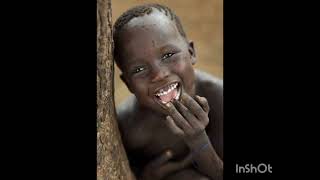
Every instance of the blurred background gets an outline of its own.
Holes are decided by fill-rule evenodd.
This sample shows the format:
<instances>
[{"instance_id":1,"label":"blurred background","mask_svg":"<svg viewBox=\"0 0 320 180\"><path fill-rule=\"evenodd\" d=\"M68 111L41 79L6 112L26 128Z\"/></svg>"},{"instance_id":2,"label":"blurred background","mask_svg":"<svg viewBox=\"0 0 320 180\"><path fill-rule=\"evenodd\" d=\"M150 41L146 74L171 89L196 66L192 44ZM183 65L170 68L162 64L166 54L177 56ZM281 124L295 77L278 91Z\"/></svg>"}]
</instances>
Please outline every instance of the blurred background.
<instances>
[{"instance_id":1,"label":"blurred background","mask_svg":"<svg viewBox=\"0 0 320 180\"><path fill-rule=\"evenodd\" d=\"M112 0L112 22L114 23L119 16L125 11L133 6L148 3L159 3L167 6L175 12L180 19L189 40L193 40L196 49L197 61L195 68L203 70L222 79L223 79L223 0ZM130 93L125 85L119 77L121 71L115 66L115 103L117 107L124 99L130 95Z\"/></svg>"}]
</instances>

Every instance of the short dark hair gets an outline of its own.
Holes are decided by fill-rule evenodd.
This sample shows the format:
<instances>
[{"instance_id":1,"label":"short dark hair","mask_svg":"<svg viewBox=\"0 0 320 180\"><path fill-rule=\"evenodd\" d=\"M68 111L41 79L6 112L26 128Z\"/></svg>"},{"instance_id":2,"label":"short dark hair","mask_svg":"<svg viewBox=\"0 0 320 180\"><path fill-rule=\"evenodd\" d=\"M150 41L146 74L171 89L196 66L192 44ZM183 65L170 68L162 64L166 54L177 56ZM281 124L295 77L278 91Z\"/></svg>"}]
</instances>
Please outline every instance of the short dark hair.
<instances>
[{"instance_id":1,"label":"short dark hair","mask_svg":"<svg viewBox=\"0 0 320 180\"><path fill-rule=\"evenodd\" d=\"M116 21L114 25L113 33L114 45L114 58L119 68L122 70L122 68L121 64L117 58L118 53L117 49L119 36L122 29L129 21L136 17L140 17L145 15L146 14L150 14L154 8L158 9L160 12L164 12L165 15L169 17L170 15L170 19L174 21L178 30L182 37L187 38L186 34L178 17L171 9L166 6L154 3L150 4L147 4L136 6L124 12Z\"/></svg>"}]
</instances>

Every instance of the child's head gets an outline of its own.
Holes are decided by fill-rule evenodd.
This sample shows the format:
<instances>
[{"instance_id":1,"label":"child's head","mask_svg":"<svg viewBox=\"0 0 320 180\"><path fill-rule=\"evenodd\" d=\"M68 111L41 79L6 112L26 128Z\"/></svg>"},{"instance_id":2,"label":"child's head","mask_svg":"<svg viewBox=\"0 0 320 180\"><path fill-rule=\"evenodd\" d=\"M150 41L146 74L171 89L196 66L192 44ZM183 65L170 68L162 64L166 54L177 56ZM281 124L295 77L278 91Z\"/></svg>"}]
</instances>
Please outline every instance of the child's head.
<instances>
[{"instance_id":1,"label":"child's head","mask_svg":"<svg viewBox=\"0 0 320 180\"><path fill-rule=\"evenodd\" d=\"M164 112L161 107L166 103L176 98L183 92L193 95L195 90L195 75L192 65L196 63L195 51L192 41L188 42L187 38L179 19L168 7L156 4L149 4L132 8L127 11L118 18L114 26L114 55L116 62L122 73L121 78L126 84L129 90L134 93L141 105L148 107L154 110Z\"/></svg>"}]
</instances>

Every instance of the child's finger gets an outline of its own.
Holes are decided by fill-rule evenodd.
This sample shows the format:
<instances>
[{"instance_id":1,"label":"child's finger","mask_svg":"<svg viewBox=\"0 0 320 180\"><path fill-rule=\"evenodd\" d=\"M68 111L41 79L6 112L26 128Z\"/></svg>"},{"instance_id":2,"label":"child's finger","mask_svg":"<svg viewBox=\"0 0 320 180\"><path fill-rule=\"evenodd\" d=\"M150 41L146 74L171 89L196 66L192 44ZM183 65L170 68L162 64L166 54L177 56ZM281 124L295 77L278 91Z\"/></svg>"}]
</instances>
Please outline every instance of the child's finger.
<instances>
[{"instance_id":1,"label":"child's finger","mask_svg":"<svg viewBox=\"0 0 320 180\"><path fill-rule=\"evenodd\" d=\"M193 158L192 154L189 154L188 156L184 158L181 162L182 164L182 168L184 168L188 166L192 163Z\"/></svg>"},{"instance_id":2,"label":"child's finger","mask_svg":"<svg viewBox=\"0 0 320 180\"><path fill-rule=\"evenodd\" d=\"M199 123L196 117L180 102L179 101L175 101L175 104L178 110L182 115L189 123L193 128L199 128Z\"/></svg>"},{"instance_id":3,"label":"child's finger","mask_svg":"<svg viewBox=\"0 0 320 180\"><path fill-rule=\"evenodd\" d=\"M181 129L177 126L172 118L173 117L167 116L165 121L166 125L170 128L173 133L179 136L182 136L184 133L182 129Z\"/></svg>"},{"instance_id":4,"label":"child's finger","mask_svg":"<svg viewBox=\"0 0 320 180\"><path fill-rule=\"evenodd\" d=\"M191 129L192 129L187 120L185 120L183 116L178 112L174 105L170 102L166 104L166 105L168 109L169 114L172 118L177 126L181 128L182 130L188 134L190 134Z\"/></svg>"},{"instance_id":5,"label":"child's finger","mask_svg":"<svg viewBox=\"0 0 320 180\"><path fill-rule=\"evenodd\" d=\"M192 163L192 158L193 158L191 154L190 154L183 159L179 161L177 161L171 162L166 164L160 168L161 170L160 174L170 174L178 170L179 170L183 169L191 165Z\"/></svg>"},{"instance_id":6,"label":"child's finger","mask_svg":"<svg viewBox=\"0 0 320 180\"><path fill-rule=\"evenodd\" d=\"M210 108L207 100L205 97L201 97L197 95L196 96L195 100L199 103L204 110L205 112L209 113Z\"/></svg>"},{"instance_id":7,"label":"child's finger","mask_svg":"<svg viewBox=\"0 0 320 180\"><path fill-rule=\"evenodd\" d=\"M173 151L167 150L158 157L149 163L149 167L151 168L155 168L159 167L171 159L173 155L172 152Z\"/></svg>"},{"instance_id":8,"label":"child's finger","mask_svg":"<svg viewBox=\"0 0 320 180\"><path fill-rule=\"evenodd\" d=\"M188 94L184 93L183 93L181 98L184 105L195 115L198 119L203 120L207 118L207 115L200 105L191 97Z\"/></svg>"}]
</instances>

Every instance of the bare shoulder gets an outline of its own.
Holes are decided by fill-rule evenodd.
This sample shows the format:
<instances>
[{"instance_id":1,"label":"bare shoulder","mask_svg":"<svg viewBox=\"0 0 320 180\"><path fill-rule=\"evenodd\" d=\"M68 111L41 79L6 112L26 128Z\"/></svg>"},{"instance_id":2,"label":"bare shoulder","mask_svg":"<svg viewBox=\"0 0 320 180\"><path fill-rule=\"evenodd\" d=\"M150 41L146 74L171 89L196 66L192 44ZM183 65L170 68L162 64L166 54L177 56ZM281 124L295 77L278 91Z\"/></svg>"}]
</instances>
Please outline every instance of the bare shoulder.
<instances>
[{"instance_id":1,"label":"bare shoulder","mask_svg":"<svg viewBox=\"0 0 320 180\"><path fill-rule=\"evenodd\" d=\"M195 70L197 82L198 82L198 85L202 86L206 86L206 85L212 88L217 88L221 90L223 89L223 80L206 72L199 70Z\"/></svg>"},{"instance_id":2,"label":"bare shoulder","mask_svg":"<svg viewBox=\"0 0 320 180\"><path fill-rule=\"evenodd\" d=\"M213 103L217 101L221 101L218 103L223 103L223 80L218 78L203 71L197 70L196 71L197 89L196 91L200 96L204 96L205 97L209 100L213 100L212 101L208 103Z\"/></svg>"},{"instance_id":3,"label":"bare shoulder","mask_svg":"<svg viewBox=\"0 0 320 180\"><path fill-rule=\"evenodd\" d=\"M210 108L210 114L212 118L216 121L222 121L223 119L223 80L220 79L214 76L202 71L198 70L196 70L196 76L197 84L196 93L201 96L205 97L208 101Z\"/></svg>"},{"instance_id":4,"label":"bare shoulder","mask_svg":"<svg viewBox=\"0 0 320 180\"><path fill-rule=\"evenodd\" d=\"M133 116L137 110L137 105L136 98L132 95L131 95L124 101L119 105L116 108L118 122L121 124L128 124L128 121L132 121Z\"/></svg>"},{"instance_id":5,"label":"bare shoulder","mask_svg":"<svg viewBox=\"0 0 320 180\"><path fill-rule=\"evenodd\" d=\"M207 127L207 132L217 152L222 159L223 157L223 80L220 79L214 76L202 71L198 70L196 70L197 85L196 92L197 94L206 98L210 107L209 118L209 123Z\"/></svg>"},{"instance_id":6,"label":"bare shoulder","mask_svg":"<svg viewBox=\"0 0 320 180\"><path fill-rule=\"evenodd\" d=\"M116 108L117 119L123 142L126 147L130 146L129 145L128 137L130 137L132 127L134 123L135 117L137 110L137 105L136 98L132 95L131 95L124 101L119 105Z\"/></svg>"},{"instance_id":7,"label":"bare shoulder","mask_svg":"<svg viewBox=\"0 0 320 180\"><path fill-rule=\"evenodd\" d=\"M116 107L117 115L117 119L122 140L131 168L135 174L139 173L140 162L135 153L136 147L141 145L141 141L140 143L139 133L136 133L137 125L140 124L136 122L137 117L138 107L137 101L134 95L131 95L119 105Z\"/></svg>"},{"instance_id":8,"label":"bare shoulder","mask_svg":"<svg viewBox=\"0 0 320 180\"><path fill-rule=\"evenodd\" d=\"M123 102L116 108L117 112L117 118L122 139L126 149L130 151L138 149L144 146L148 140L150 134L149 125L150 125L149 121L145 120L151 117L147 114L141 111L140 107L135 96L131 95Z\"/></svg>"}]
</instances>

